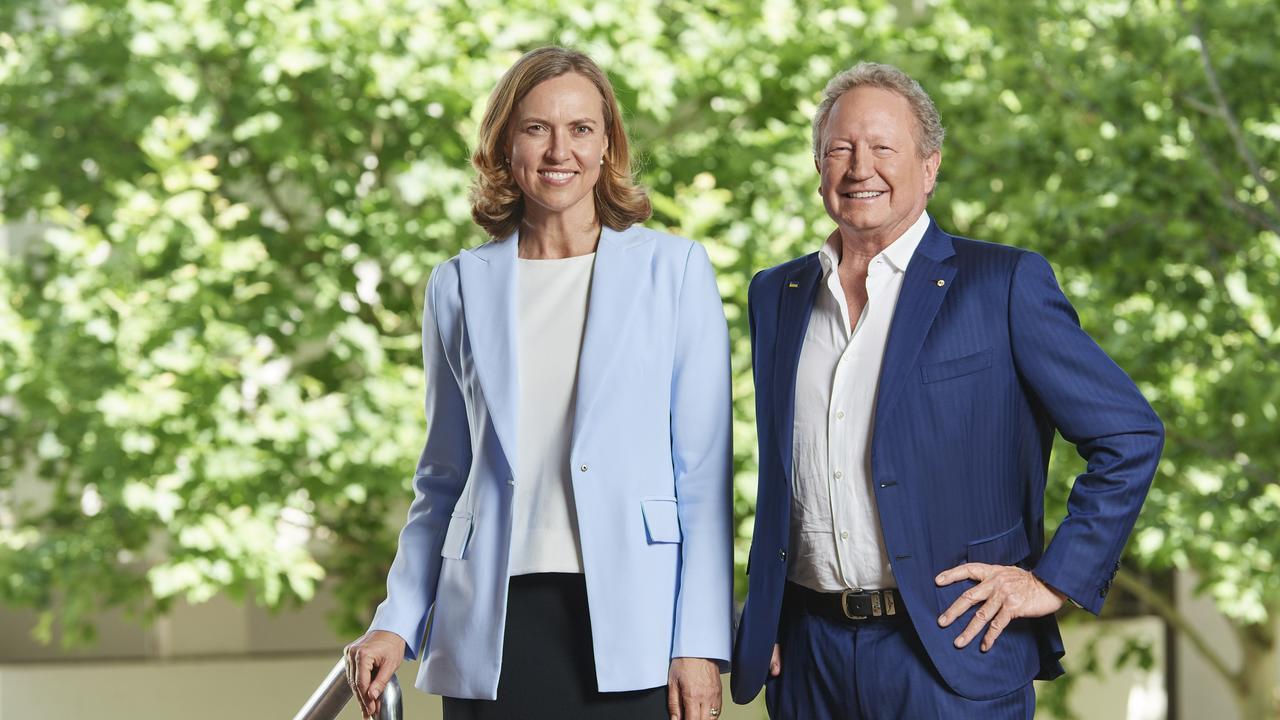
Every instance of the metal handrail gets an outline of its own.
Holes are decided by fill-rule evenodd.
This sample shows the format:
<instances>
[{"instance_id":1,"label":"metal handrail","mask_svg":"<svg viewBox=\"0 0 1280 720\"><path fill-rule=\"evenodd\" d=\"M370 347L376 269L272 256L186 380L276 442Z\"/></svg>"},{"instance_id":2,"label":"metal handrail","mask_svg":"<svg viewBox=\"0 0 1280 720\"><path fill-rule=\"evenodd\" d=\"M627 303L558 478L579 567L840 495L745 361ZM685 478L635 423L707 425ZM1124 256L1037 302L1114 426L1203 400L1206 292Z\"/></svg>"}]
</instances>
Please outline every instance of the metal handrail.
<instances>
[{"instance_id":1,"label":"metal handrail","mask_svg":"<svg viewBox=\"0 0 1280 720\"><path fill-rule=\"evenodd\" d=\"M353 693L346 679L345 661L340 660L295 716L292 720L334 720L352 698ZM401 686L394 674L382 694L380 710L377 720L402 720L403 714Z\"/></svg>"}]
</instances>

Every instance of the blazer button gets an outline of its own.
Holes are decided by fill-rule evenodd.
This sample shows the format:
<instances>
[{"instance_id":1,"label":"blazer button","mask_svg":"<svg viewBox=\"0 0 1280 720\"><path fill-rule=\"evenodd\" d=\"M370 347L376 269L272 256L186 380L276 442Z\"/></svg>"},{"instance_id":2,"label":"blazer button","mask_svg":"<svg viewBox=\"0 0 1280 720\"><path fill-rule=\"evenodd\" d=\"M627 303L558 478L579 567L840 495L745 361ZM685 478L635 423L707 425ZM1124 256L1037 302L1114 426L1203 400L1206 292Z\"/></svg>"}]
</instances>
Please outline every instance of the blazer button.
<instances>
[{"instance_id":1,"label":"blazer button","mask_svg":"<svg viewBox=\"0 0 1280 720\"><path fill-rule=\"evenodd\" d=\"M584 473L588 471L588 466L584 464L580 466L580 471Z\"/></svg>"},{"instance_id":2,"label":"blazer button","mask_svg":"<svg viewBox=\"0 0 1280 720\"><path fill-rule=\"evenodd\" d=\"M787 555L785 550L780 548L779 551L779 557L781 561L785 561L786 559L786 555Z\"/></svg>"}]
</instances>

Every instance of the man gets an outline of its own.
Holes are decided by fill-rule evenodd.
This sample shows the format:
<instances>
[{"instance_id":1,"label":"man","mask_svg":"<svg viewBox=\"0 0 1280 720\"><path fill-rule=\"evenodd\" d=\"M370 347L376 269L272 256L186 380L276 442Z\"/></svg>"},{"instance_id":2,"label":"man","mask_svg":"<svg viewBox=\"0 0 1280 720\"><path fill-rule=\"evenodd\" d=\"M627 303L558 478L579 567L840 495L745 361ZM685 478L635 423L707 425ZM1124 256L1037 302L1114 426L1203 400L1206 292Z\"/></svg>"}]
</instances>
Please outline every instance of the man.
<instances>
[{"instance_id":1,"label":"man","mask_svg":"<svg viewBox=\"0 0 1280 720\"><path fill-rule=\"evenodd\" d=\"M1035 712L1031 681L1061 675L1062 643L1053 614L1067 600L1098 613L1153 476L1163 440L1163 426L1132 382L1081 329L1046 260L1028 251L950 236L924 212L940 166L943 131L935 106L919 84L892 66L862 63L832 79L813 122L814 155L824 206L837 226L820 251L758 273L749 290L761 465L755 531L748 568L749 593L738 633L731 690L737 703L749 702L764 684L772 718L1026 718ZM1046 549L1043 530L1045 475L1055 429L1075 445L1088 464L1073 486L1067 515Z\"/></svg>"}]
</instances>

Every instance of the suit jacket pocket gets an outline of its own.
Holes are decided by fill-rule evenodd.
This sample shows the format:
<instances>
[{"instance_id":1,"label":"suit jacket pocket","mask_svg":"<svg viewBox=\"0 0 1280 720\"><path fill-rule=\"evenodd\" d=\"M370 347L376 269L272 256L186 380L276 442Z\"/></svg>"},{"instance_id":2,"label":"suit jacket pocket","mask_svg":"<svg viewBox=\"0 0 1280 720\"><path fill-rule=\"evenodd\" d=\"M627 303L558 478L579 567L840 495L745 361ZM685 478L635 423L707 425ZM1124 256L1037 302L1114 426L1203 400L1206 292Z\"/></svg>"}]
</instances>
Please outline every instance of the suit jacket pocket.
<instances>
[{"instance_id":1,"label":"suit jacket pocket","mask_svg":"<svg viewBox=\"0 0 1280 720\"><path fill-rule=\"evenodd\" d=\"M990 367L992 360L992 351L990 347L978 352L942 362L923 365L920 369L923 383L927 384L950 379L978 372Z\"/></svg>"},{"instance_id":2,"label":"suit jacket pocket","mask_svg":"<svg viewBox=\"0 0 1280 720\"><path fill-rule=\"evenodd\" d=\"M471 534L473 521L471 512L454 512L451 516L441 552L442 558L459 560L464 557Z\"/></svg>"},{"instance_id":3,"label":"suit jacket pocket","mask_svg":"<svg viewBox=\"0 0 1280 720\"><path fill-rule=\"evenodd\" d=\"M969 562L975 562L1000 565L1018 565L1030 555L1030 546L1024 530L1023 522L1020 518L1014 526L992 537L970 543L967 547L967 558Z\"/></svg>"},{"instance_id":4,"label":"suit jacket pocket","mask_svg":"<svg viewBox=\"0 0 1280 720\"><path fill-rule=\"evenodd\" d=\"M678 515L676 497L651 497L642 499L642 508L648 541L650 543L679 543L682 539Z\"/></svg>"}]
</instances>

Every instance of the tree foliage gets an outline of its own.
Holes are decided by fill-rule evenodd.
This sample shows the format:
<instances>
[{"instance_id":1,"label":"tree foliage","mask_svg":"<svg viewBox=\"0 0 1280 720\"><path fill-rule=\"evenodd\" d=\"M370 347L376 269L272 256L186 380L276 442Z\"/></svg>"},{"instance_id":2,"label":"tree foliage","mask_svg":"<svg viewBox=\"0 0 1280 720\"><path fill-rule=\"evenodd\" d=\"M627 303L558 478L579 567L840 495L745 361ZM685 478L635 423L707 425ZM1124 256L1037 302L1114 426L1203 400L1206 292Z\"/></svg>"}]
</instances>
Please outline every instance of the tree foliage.
<instances>
[{"instance_id":1,"label":"tree foliage","mask_svg":"<svg viewBox=\"0 0 1280 720\"><path fill-rule=\"evenodd\" d=\"M656 211L653 223L705 243L716 265L734 340L739 556L744 557L755 493L753 416L745 289L754 271L815 248L831 228L816 197L808 121L825 80L860 58L895 63L919 79L935 98L948 129L940 186L929 211L949 231L1038 250L1051 258L1086 327L1140 384L1169 427L1165 460L1128 555L1138 567L1193 569L1234 624L1272 649L1280 596L1275 554L1280 546L1280 447L1275 442L1280 370L1280 197L1280 93L1273 37L1280 10L1267 0L1002 3L995 0L851 3L775 0L759 3L638 0L623 4L514 0L227 0L7 0L0 8L0 212L9 228L0 299L0 601L44 609L46 635L56 618L72 640L85 638L102 602L161 612L173 598L234 592L273 606L310 597L320 577L335 578L346 631L360 629L381 593L423 428L418 333L423 285L434 263L485 239L468 218L468 153L485 99L498 77L523 50L554 41L587 50L615 80ZM1055 457L1051 517L1058 516L1079 461L1065 446Z\"/></svg>"}]
</instances>

